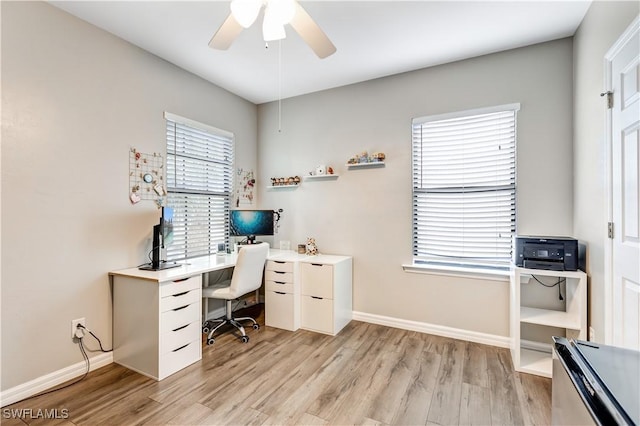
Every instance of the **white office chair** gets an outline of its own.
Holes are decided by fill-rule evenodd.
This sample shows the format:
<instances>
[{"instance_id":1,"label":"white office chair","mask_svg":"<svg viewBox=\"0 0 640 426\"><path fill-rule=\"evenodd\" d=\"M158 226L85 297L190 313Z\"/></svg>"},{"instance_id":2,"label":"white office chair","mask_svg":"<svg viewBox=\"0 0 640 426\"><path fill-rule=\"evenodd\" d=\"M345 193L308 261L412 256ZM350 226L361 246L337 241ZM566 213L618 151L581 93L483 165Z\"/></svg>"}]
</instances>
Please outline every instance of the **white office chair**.
<instances>
[{"instance_id":1,"label":"white office chair","mask_svg":"<svg viewBox=\"0 0 640 426\"><path fill-rule=\"evenodd\" d=\"M261 287L265 263L269 247L265 242L258 244L241 246L231 279L202 289L202 298L226 299L226 318L207 320L203 323L203 332L208 333L207 344L211 346L215 341L213 335L219 328L228 323L236 327L241 333L240 340L245 343L249 340L242 325L239 321L253 321L253 329L260 329L254 318L246 317L233 318L232 301Z\"/></svg>"}]
</instances>

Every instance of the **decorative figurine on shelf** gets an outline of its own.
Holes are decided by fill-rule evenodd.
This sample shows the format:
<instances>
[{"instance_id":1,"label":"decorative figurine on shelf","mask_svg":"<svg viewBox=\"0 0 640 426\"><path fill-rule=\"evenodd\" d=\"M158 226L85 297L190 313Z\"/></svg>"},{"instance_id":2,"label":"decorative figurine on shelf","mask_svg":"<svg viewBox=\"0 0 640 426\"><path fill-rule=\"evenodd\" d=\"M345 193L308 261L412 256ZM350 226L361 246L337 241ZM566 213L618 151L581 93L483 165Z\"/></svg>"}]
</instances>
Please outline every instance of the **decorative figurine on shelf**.
<instances>
[{"instance_id":1,"label":"decorative figurine on shelf","mask_svg":"<svg viewBox=\"0 0 640 426\"><path fill-rule=\"evenodd\" d=\"M376 152L371 155L371 161L374 162L381 162L385 160L386 156L384 153L380 152Z\"/></svg>"},{"instance_id":2,"label":"decorative figurine on shelf","mask_svg":"<svg viewBox=\"0 0 640 426\"><path fill-rule=\"evenodd\" d=\"M316 243L314 238L309 237L307 240L306 245L306 254L309 255L317 255L318 251Z\"/></svg>"}]
</instances>

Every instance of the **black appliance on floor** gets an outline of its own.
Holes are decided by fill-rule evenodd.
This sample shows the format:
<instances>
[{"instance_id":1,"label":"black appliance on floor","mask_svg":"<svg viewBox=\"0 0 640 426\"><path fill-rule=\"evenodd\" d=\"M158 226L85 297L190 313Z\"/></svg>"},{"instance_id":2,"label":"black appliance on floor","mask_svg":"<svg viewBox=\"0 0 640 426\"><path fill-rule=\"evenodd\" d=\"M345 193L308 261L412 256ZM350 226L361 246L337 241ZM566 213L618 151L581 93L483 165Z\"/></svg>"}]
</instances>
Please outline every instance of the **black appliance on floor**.
<instances>
[{"instance_id":1,"label":"black appliance on floor","mask_svg":"<svg viewBox=\"0 0 640 426\"><path fill-rule=\"evenodd\" d=\"M570 340L559 337L553 337L552 408L552 424L557 425L640 425L640 352L632 350L577 340Z\"/></svg>"}]
</instances>

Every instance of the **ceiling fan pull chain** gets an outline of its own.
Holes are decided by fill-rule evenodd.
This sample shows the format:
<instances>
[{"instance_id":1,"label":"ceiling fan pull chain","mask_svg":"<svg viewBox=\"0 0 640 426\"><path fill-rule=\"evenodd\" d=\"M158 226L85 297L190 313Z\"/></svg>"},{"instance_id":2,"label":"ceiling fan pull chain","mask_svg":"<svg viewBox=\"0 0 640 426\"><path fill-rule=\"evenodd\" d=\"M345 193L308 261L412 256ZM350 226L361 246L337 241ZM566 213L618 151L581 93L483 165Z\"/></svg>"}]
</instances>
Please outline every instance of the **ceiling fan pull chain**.
<instances>
[{"instance_id":1,"label":"ceiling fan pull chain","mask_svg":"<svg viewBox=\"0 0 640 426\"><path fill-rule=\"evenodd\" d=\"M282 40L279 40L278 59L278 132L281 133L281 116L282 118L281 110L282 112L281 103L282 79Z\"/></svg>"}]
</instances>

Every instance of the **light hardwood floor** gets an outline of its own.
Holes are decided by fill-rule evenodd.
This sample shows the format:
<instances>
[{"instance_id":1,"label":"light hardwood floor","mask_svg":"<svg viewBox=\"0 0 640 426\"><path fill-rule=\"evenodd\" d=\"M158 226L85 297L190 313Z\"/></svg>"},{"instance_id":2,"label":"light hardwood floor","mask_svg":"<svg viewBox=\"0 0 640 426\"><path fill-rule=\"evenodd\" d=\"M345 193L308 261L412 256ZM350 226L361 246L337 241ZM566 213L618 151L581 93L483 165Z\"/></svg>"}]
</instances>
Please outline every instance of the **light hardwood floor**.
<instances>
[{"instance_id":1,"label":"light hardwood floor","mask_svg":"<svg viewBox=\"0 0 640 426\"><path fill-rule=\"evenodd\" d=\"M551 379L514 372L508 350L479 344L353 321L337 336L333 337L301 330L291 332L263 326L260 330L247 330L251 340L245 345L228 333L220 337L213 346L203 346L203 360L159 382L155 381L115 364L91 372L85 380L67 389L4 407L2 425L45 424L75 425L88 424L152 424L193 425L197 424L270 425L290 424L319 425L368 424L435 425L550 425ZM33 414L45 409L68 413L68 418L54 421L28 416L22 419L7 418L5 409L30 409Z\"/></svg>"}]
</instances>

